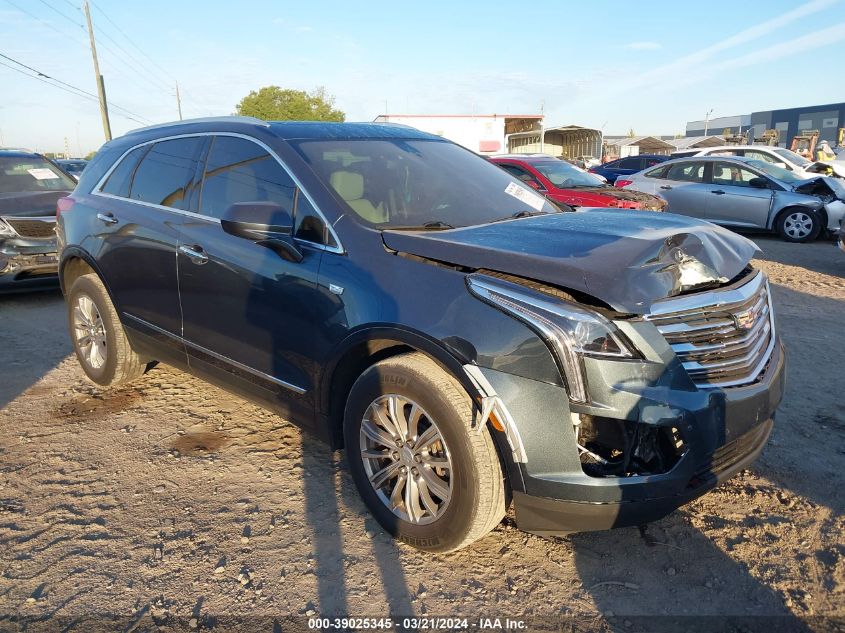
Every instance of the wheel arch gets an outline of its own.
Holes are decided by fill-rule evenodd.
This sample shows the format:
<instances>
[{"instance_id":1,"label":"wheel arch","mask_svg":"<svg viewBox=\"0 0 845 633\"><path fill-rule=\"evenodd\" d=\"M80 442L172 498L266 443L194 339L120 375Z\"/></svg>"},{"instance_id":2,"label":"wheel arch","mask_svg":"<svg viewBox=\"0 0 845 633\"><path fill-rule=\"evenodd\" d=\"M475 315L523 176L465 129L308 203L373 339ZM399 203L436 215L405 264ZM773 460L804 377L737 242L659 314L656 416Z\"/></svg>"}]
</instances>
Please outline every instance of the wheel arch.
<instances>
[{"instance_id":1,"label":"wheel arch","mask_svg":"<svg viewBox=\"0 0 845 633\"><path fill-rule=\"evenodd\" d=\"M75 247L68 247L63 250L59 264L59 279L62 292L66 295L75 279L84 274L93 273L97 275L107 290L110 298L115 305L114 298L108 283L95 260L91 255L81 248Z\"/></svg>"},{"instance_id":2,"label":"wheel arch","mask_svg":"<svg viewBox=\"0 0 845 633\"><path fill-rule=\"evenodd\" d=\"M419 352L430 358L460 382L469 395L473 397L473 385L461 366L465 363L439 342L417 331L395 326L376 326L358 330L348 335L337 347L332 360L327 366L320 380L320 392L317 401L318 411L328 422L333 448L343 448L342 431L343 413L347 396L356 379L369 367L386 358L409 352Z\"/></svg>"},{"instance_id":3,"label":"wheel arch","mask_svg":"<svg viewBox=\"0 0 845 633\"><path fill-rule=\"evenodd\" d=\"M417 331L395 326L376 326L356 331L348 336L338 347L334 359L326 368L319 382L319 394L317 399L318 417L327 427L327 434L332 450L344 449L343 430L343 419L346 400L354 383L369 367L382 360L405 353L417 352L427 356L459 382L477 410L480 400L479 390L462 366L471 359L462 359L441 342ZM488 422L487 425L493 439L508 489L521 480L518 464L514 461L507 437Z\"/></svg>"},{"instance_id":4,"label":"wheel arch","mask_svg":"<svg viewBox=\"0 0 845 633\"><path fill-rule=\"evenodd\" d=\"M782 208L774 214L770 224L767 228L771 230L776 230L780 219L787 213L793 211L801 211L806 213L815 215L819 218L821 225L821 232L827 230L828 218L824 205L820 205L818 208L807 205L797 204L792 204Z\"/></svg>"}]
</instances>

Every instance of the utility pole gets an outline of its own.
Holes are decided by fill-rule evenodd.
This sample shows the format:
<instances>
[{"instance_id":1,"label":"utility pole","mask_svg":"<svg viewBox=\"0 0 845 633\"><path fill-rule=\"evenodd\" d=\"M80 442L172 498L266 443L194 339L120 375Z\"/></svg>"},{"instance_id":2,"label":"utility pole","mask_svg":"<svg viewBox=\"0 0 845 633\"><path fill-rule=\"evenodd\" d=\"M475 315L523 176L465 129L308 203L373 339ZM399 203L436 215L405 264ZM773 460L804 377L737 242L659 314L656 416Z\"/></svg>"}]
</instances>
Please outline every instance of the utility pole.
<instances>
[{"instance_id":1,"label":"utility pole","mask_svg":"<svg viewBox=\"0 0 845 633\"><path fill-rule=\"evenodd\" d=\"M103 77L100 72L96 48L93 28L88 0L84 0L83 7L86 18L94 67L95 77L97 84L101 115L106 140L111 141L112 137L107 104Z\"/></svg>"},{"instance_id":2,"label":"utility pole","mask_svg":"<svg viewBox=\"0 0 845 633\"><path fill-rule=\"evenodd\" d=\"M713 109L711 108L706 114L705 118L704 135L705 136L707 136L708 132L709 124L709 118L712 113L713 113Z\"/></svg>"},{"instance_id":3,"label":"utility pole","mask_svg":"<svg viewBox=\"0 0 845 633\"><path fill-rule=\"evenodd\" d=\"M540 153L543 154L544 152L544 137L545 133L544 116L544 107L545 103L544 100L541 100L540 109L541 114L540 123L540 143L539 141Z\"/></svg>"},{"instance_id":4,"label":"utility pole","mask_svg":"<svg viewBox=\"0 0 845 633\"><path fill-rule=\"evenodd\" d=\"M177 80L175 84L176 88L176 97L179 117L179 121L183 120L181 104L180 92L179 89L178 81Z\"/></svg>"}]
</instances>

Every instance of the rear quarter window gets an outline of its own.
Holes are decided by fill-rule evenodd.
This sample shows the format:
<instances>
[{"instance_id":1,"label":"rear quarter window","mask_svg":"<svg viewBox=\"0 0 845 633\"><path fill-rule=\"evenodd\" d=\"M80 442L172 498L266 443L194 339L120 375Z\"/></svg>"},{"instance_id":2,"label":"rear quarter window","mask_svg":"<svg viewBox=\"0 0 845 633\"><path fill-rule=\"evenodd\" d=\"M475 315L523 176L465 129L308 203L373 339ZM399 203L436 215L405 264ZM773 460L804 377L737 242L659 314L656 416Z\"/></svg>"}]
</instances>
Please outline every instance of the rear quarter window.
<instances>
[{"instance_id":1,"label":"rear quarter window","mask_svg":"<svg viewBox=\"0 0 845 633\"><path fill-rule=\"evenodd\" d=\"M648 171L643 174L647 177L654 178L664 178L669 170L669 166L664 165Z\"/></svg>"},{"instance_id":2,"label":"rear quarter window","mask_svg":"<svg viewBox=\"0 0 845 633\"><path fill-rule=\"evenodd\" d=\"M150 148L150 145L140 147L136 148L123 157L108 177L106 181L101 188L101 192L120 197L128 198L133 175L138 164L143 157Z\"/></svg>"}]
</instances>

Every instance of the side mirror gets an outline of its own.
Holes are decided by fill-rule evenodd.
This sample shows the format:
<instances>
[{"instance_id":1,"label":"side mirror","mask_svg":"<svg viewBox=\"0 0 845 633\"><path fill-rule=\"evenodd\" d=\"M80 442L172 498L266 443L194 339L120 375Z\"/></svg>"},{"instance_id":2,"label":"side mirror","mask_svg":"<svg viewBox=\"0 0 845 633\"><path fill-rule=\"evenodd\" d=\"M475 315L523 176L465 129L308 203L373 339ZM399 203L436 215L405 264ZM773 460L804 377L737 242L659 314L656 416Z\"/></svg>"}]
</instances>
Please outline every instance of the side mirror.
<instances>
[{"instance_id":1,"label":"side mirror","mask_svg":"<svg viewBox=\"0 0 845 633\"><path fill-rule=\"evenodd\" d=\"M769 182L766 178L760 177L754 177L749 182L749 186L754 187L752 188L766 189L770 188Z\"/></svg>"},{"instance_id":2,"label":"side mirror","mask_svg":"<svg viewBox=\"0 0 845 633\"><path fill-rule=\"evenodd\" d=\"M233 236L253 241L257 244L269 248L285 259L296 263L303 259L303 255L292 239L293 224L290 212L277 203L269 202L242 202L233 204L226 210L221 218L221 226L223 231Z\"/></svg>"}]
</instances>

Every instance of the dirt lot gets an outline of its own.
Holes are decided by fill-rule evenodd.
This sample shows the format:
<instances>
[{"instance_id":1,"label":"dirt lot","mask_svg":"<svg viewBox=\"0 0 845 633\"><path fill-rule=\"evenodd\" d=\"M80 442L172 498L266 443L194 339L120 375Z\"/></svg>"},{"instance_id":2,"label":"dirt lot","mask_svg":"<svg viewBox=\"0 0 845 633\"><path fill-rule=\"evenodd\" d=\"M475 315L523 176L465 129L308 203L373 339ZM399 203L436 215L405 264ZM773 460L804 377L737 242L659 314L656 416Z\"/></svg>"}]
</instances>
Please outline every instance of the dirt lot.
<instances>
[{"instance_id":1,"label":"dirt lot","mask_svg":"<svg viewBox=\"0 0 845 633\"><path fill-rule=\"evenodd\" d=\"M227 618L269 618L289 614L548 616L578 616L579 622L598 623L598 613L611 618L609 627L622 631L650 630L641 615L773 615L791 631L817 627L808 615L845 615L845 490L845 413L841 405L845 394L845 255L826 243L790 245L769 237L757 237L765 256L758 261L772 279L779 325L789 353L788 387L772 440L755 466L689 506L642 530L635 528L546 540L517 531L509 520L471 548L449 556L431 556L393 543L368 516L339 457L276 417L203 382L160 367L129 388L105 390L88 383L70 353L60 294L0 297L0 631L15 617L27 617L51 629L87 630L88 616L120 618L120 630L146 630L177 621L199 628L222 628Z\"/></svg>"}]
</instances>

